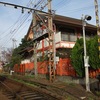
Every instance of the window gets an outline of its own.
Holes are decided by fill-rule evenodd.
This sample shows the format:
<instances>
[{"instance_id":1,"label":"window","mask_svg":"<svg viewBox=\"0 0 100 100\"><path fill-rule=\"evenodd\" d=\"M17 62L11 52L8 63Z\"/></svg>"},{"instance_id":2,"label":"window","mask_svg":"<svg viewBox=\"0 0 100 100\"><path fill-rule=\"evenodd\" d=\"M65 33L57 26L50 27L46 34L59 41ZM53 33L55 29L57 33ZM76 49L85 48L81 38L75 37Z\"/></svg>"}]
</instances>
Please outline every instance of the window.
<instances>
[{"instance_id":1,"label":"window","mask_svg":"<svg viewBox=\"0 0 100 100\"><path fill-rule=\"evenodd\" d=\"M70 41L76 41L77 39L75 35L75 33L70 33Z\"/></svg>"},{"instance_id":2,"label":"window","mask_svg":"<svg viewBox=\"0 0 100 100\"><path fill-rule=\"evenodd\" d=\"M68 41L69 39L68 38L68 34L65 32L61 32L61 40L64 41Z\"/></svg>"},{"instance_id":3,"label":"window","mask_svg":"<svg viewBox=\"0 0 100 100\"><path fill-rule=\"evenodd\" d=\"M89 39L93 37L94 37L95 33L94 35L92 31L86 31L85 34L86 34L86 38Z\"/></svg>"},{"instance_id":4,"label":"window","mask_svg":"<svg viewBox=\"0 0 100 100\"><path fill-rule=\"evenodd\" d=\"M76 41L77 37L76 39L75 32L75 30L73 29L66 28L62 28L61 31L61 40L64 41L72 41L70 42L75 41Z\"/></svg>"},{"instance_id":5,"label":"window","mask_svg":"<svg viewBox=\"0 0 100 100\"><path fill-rule=\"evenodd\" d=\"M88 40L93 37L95 36L95 32L89 31L85 31L85 36L87 40ZM80 33L82 33L80 37L81 38L83 38L83 31Z\"/></svg>"}]
</instances>

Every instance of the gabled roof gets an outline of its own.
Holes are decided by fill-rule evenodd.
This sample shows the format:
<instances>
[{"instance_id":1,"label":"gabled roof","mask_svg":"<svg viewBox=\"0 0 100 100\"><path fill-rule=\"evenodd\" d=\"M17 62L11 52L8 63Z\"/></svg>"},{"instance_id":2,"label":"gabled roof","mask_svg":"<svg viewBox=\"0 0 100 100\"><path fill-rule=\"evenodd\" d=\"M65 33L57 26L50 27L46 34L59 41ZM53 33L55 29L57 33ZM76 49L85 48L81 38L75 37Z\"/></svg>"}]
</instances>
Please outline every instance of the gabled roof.
<instances>
[{"instance_id":1,"label":"gabled roof","mask_svg":"<svg viewBox=\"0 0 100 100\"><path fill-rule=\"evenodd\" d=\"M77 19L69 17L59 15L55 15L53 19L54 23L59 23L69 25L76 25L82 27L82 20L81 19ZM94 29L98 28L94 25L90 24L87 23L86 27L90 28L94 28Z\"/></svg>"},{"instance_id":2,"label":"gabled roof","mask_svg":"<svg viewBox=\"0 0 100 100\"><path fill-rule=\"evenodd\" d=\"M64 16L59 15L55 15L54 17L53 15L53 23L57 24L66 25L73 26L74 27L78 27L82 28L82 20L81 19L77 19ZM95 30L96 32L97 28L95 25L88 24L87 22L86 28L91 30ZM32 27L33 22L32 21L29 27L29 29L27 33L27 38L30 33L33 34L32 29L33 25ZM29 47L25 49L20 52L21 53L26 51L29 52L31 48L32 49L34 48L31 47ZM43 34L43 36L41 37L39 37L39 39L40 41L40 38L46 37L49 35L47 34ZM48 16L43 14L42 14L42 16ZM35 40L34 38L33 42ZM46 36L44 36L44 35L45 35ZM38 39L38 38L37 38L37 39Z\"/></svg>"},{"instance_id":3,"label":"gabled roof","mask_svg":"<svg viewBox=\"0 0 100 100\"><path fill-rule=\"evenodd\" d=\"M54 15L53 18L53 23L57 24L66 25L73 26L74 27L78 27L82 28L82 20L81 19L77 19L69 17L58 15ZM97 28L95 25L90 24L87 23L86 25L86 29L95 30L96 32ZM33 22L31 22L29 29L27 33L27 38L30 33L33 34L32 30L32 26ZM40 16L44 17L42 16L48 16L43 14Z\"/></svg>"}]
</instances>

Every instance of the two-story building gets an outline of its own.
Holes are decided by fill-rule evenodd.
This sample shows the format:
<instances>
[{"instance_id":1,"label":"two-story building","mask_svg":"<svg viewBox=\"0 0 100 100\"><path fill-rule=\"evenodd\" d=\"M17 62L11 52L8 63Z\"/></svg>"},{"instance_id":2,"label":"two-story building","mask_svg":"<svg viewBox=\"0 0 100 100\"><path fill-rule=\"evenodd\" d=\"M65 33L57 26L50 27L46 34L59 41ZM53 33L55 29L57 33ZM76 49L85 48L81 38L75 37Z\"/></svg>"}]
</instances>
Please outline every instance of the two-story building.
<instances>
[{"instance_id":1,"label":"two-story building","mask_svg":"<svg viewBox=\"0 0 100 100\"><path fill-rule=\"evenodd\" d=\"M70 75L75 76L76 74L74 68L71 66L70 61L70 52L73 47L74 46L76 41L78 38L82 38L83 36L82 24L82 20L80 19L76 19L63 16L58 15L54 15L56 16L53 16L53 29L55 36L54 36L55 41L56 55L60 57L58 58L67 58L65 59L60 59L56 66L56 74L61 76L64 75ZM48 70L48 62L46 61L43 62L43 61L44 54L48 55L49 45L48 41L48 37L46 35L46 38L41 40L38 44L37 48L37 52L38 60L40 59L38 58L42 58L42 62L38 62L38 73L47 74ZM34 60L33 56L33 52L34 48L32 47L26 47L21 53L25 52L24 53L26 58L26 60L22 61L21 65L20 65L20 72L23 71L23 72L27 70L32 70L34 67L33 60ZM34 25L33 21L30 26L26 36L27 38L33 40L44 34L48 32L47 28L40 22L42 21L38 21L37 25L35 26L36 32L34 32ZM96 26L92 25L87 23L85 28L86 38L88 39L96 35L97 34L97 30ZM45 22L45 18L48 19L48 16L40 15L40 16L47 26L47 19ZM17 64L14 68L18 68ZM17 72L19 71L19 69L17 70L14 71ZM31 60L33 61L30 61Z\"/></svg>"},{"instance_id":2,"label":"two-story building","mask_svg":"<svg viewBox=\"0 0 100 100\"><path fill-rule=\"evenodd\" d=\"M82 38L83 37L82 26L82 20L80 19L71 18L59 15L55 15L54 17L53 15L53 27L55 34L55 44L57 57L59 55L61 57L62 57L66 58L70 56L70 50L72 49L75 44L75 43L78 38ZM28 31L27 35L27 39L32 39L37 37L47 32L46 28L38 24L37 33L35 34L33 33L33 29L32 25L33 27L32 22L31 24ZM88 39L96 35L97 32L95 31L97 31L96 26L92 25L87 23L86 26L86 33L85 31L86 35L87 40ZM44 39L41 41L40 42L38 48L38 55L41 56L43 52L45 52L47 49L48 51L49 45L47 37L46 39ZM47 19L47 16L46 17Z\"/></svg>"}]
</instances>

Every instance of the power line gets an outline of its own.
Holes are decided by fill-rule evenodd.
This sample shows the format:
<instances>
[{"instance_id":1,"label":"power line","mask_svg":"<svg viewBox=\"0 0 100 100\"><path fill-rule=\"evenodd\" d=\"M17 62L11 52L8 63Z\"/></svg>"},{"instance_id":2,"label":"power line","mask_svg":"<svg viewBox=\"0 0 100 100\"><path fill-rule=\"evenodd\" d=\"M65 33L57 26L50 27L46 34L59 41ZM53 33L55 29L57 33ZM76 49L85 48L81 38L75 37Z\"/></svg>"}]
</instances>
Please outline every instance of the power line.
<instances>
[{"instance_id":1,"label":"power line","mask_svg":"<svg viewBox=\"0 0 100 100\"><path fill-rule=\"evenodd\" d=\"M41 12L47 14L49 13L42 11L36 9L23 6L10 3L2 2L0 2L0 4L4 4L4 6L8 5L14 7L16 9L21 8L23 14L25 8L27 10L30 12L34 11L39 12Z\"/></svg>"},{"instance_id":2,"label":"power line","mask_svg":"<svg viewBox=\"0 0 100 100\"><path fill-rule=\"evenodd\" d=\"M27 26L28 22L30 26L31 21L32 20L27 20L27 21L19 31L20 34L26 26L27 28L26 24ZM16 39L22 37L24 35L26 35L26 33L23 33L22 35L21 33L19 37L16 33L15 35ZM29 23L29 22L30 22L30 23Z\"/></svg>"},{"instance_id":3,"label":"power line","mask_svg":"<svg viewBox=\"0 0 100 100\"><path fill-rule=\"evenodd\" d=\"M8 41L6 40L4 44L5 46L6 42L7 44L10 39L11 37L12 39L15 34L19 29L20 28L21 28L23 24L24 24L26 20L29 16L27 16L21 24L22 25L19 25L13 33L14 34L9 33L11 34Z\"/></svg>"},{"instance_id":4,"label":"power line","mask_svg":"<svg viewBox=\"0 0 100 100\"><path fill-rule=\"evenodd\" d=\"M26 20L29 16L29 15L25 17L23 21L22 21L20 25L18 25L12 32L12 30L7 34L6 35L6 36L9 35L8 41L6 37L6 39L5 43L3 39L4 46L6 43L10 43L8 42L10 39L11 38L16 34L14 33L18 33L17 32L22 26L25 22ZM4 36L2 39L5 38ZM13 28L14 28L14 27L13 26Z\"/></svg>"},{"instance_id":5,"label":"power line","mask_svg":"<svg viewBox=\"0 0 100 100\"><path fill-rule=\"evenodd\" d=\"M23 21L20 23L21 25L17 25L17 27L16 28L14 28L16 24L18 23L18 20L11 27L9 27L4 33L1 34L2 35L7 32L7 34L3 36L2 38L0 38L0 40L6 37L6 36L16 32L15 31L18 31L19 28L20 28L24 20L26 20L26 18L27 16L25 15L26 16ZM8 29L10 29L10 32L8 33ZM28 15L29 16L29 15ZM10 28L11 28L11 29ZM9 33L10 33L10 34Z\"/></svg>"},{"instance_id":6,"label":"power line","mask_svg":"<svg viewBox=\"0 0 100 100\"><path fill-rule=\"evenodd\" d=\"M14 28L15 25L12 27L15 29L11 30L10 33L10 37L7 39L10 39L5 41L5 43L3 40L4 45L8 45L6 44L9 43L11 37L12 39L15 34L16 33L17 33L20 28L21 28L23 23L24 23L24 21L26 21L27 18L24 20L24 19L23 19L20 26L19 24L17 27L18 28ZM42 1L38 1L42 3L44 0L40 0ZM45 6L41 9L42 10L43 10ZM9 35L9 32L8 34L5 36ZM35 7L39 8L36 6L35 6ZM38 4L39 4L39 3L38 2ZM19 18L20 20L20 17ZM17 20L17 22L18 22L18 21ZM2 39L3 39L3 38L2 37Z\"/></svg>"},{"instance_id":7,"label":"power line","mask_svg":"<svg viewBox=\"0 0 100 100\"><path fill-rule=\"evenodd\" d=\"M0 35L3 35L7 32L8 33L8 34L5 35L5 36L3 36L3 38L1 38L0 39L0 40L3 39L4 37L8 35L9 34L8 32L9 29L12 28L10 32L14 32L16 29L17 28L13 29L17 23L23 19L26 15L27 13L23 16L21 15L23 14L21 14L16 22L12 25L4 32ZM28 3L27 5L29 5ZM21 16L22 16L22 17L21 18Z\"/></svg>"},{"instance_id":8,"label":"power line","mask_svg":"<svg viewBox=\"0 0 100 100\"><path fill-rule=\"evenodd\" d=\"M68 4L72 1L70 0L63 0L57 3L58 4L53 5L56 9L59 8L61 8L61 6L65 6L63 5Z\"/></svg>"},{"instance_id":9,"label":"power line","mask_svg":"<svg viewBox=\"0 0 100 100\"><path fill-rule=\"evenodd\" d=\"M76 12L89 9L95 7L92 5L88 6L90 5L84 7L71 10L68 10L67 12L65 11L61 11L64 12L69 13ZM100 4L99 3L99 5L100 5Z\"/></svg>"},{"instance_id":10,"label":"power line","mask_svg":"<svg viewBox=\"0 0 100 100\"><path fill-rule=\"evenodd\" d=\"M23 17L26 16L27 12L21 19L21 16L19 17L17 21L4 32L0 35L5 35L3 34L9 31L7 30L11 28L12 28L17 24L20 19L21 21ZM13 32L16 28L12 30L10 31ZM31 0L29 1L32 2ZM27 5L28 5L28 4L27 3ZM22 14L21 13L21 15L22 15ZM9 34L10 33L8 33L8 34ZM1 39L1 38L0 37L0 39Z\"/></svg>"},{"instance_id":11,"label":"power line","mask_svg":"<svg viewBox=\"0 0 100 100\"><path fill-rule=\"evenodd\" d=\"M16 28L12 31L13 30L9 31L13 33L10 38L12 38L18 30L20 27L21 29L21 27L24 22L28 17L27 18L26 17L24 21L23 19L23 23L22 21L21 25L18 25L17 28ZM5 43L5 44L9 41L7 41L3 43ZM9 33L6 35L7 36ZM17 20L16 22L18 22ZM41 1L42 1L43 0L41 0ZM19 18L20 20L20 17ZM14 26L13 25L13 27L14 27Z\"/></svg>"}]
</instances>

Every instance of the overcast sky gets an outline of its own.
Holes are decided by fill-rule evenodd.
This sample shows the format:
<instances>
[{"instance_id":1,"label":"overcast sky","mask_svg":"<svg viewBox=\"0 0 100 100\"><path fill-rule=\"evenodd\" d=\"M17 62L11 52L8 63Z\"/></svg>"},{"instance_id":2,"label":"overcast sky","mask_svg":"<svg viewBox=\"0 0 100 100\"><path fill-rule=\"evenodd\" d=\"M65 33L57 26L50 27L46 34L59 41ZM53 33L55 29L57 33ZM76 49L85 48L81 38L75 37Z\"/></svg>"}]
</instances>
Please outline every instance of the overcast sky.
<instances>
[{"instance_id":1,"label":"overcast sky","mask_svg":"<svg viewBox=\"0 0 100 100\"><path fill-rule=\"evenodd\" d=\"M6 48L11 47L13 46L12 41L13 38L17 40L16 45L17 43L17 47L23 37L27 34L27 31L29 27L30 23L32 19L32 15L27 13L27 11L24 11L24 14L21 13L21 9L14 9L14 8L9 6L5 6L0 4L0 48L1 46ZM83 13L85 15L87 14L92 16L92 20L87 23L94 24L95 26L95 15L94 0L52 0L52 9L56 11L56 15L57 14L65 16L74 18L81 19ZM42 0L0 0L2 2L6 2L20 5L24 6L33 7L33 5L37 4L37 3ZM41 3L43 6L45 4L47 0L43 0L45 1ZM100 0L98 0L98 1L99 7L100 5ZM40 9L40 8L41 7L37 8ZM100 12L99 15L100 17ZM40 6L42 5L38 5ZM100 7L99 8L100 11Z\"/></svg>"}]
</instances>

